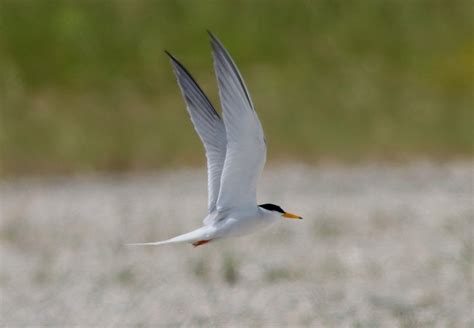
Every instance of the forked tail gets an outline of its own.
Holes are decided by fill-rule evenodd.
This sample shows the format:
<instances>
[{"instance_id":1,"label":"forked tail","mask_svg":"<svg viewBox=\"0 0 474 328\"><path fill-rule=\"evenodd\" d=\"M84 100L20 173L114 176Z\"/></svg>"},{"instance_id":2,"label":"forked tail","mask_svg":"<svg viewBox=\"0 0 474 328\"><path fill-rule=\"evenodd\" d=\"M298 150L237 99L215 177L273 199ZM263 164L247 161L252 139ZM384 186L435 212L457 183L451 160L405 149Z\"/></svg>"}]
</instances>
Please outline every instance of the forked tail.
<instances>
[{"instance_id":1,"label":"forked tail","mask_svg":"<svg viewBox=\"0 0 474 328\"><path fill-rule=\"evenodd\" d=\"M131 243L125 244L128 246L151 246L167 244L172 243L189 243L193 244L199 241L206 239L207 232L206 234L207 227L202 227L188 233L177 236L167 240L154 242L136 243Z\"/></svg>"},{"instance_id":2,"label":"forked tail","mask_svg":"<svg viewBox=\"0 0 474 328\"><path fill-rule=\"evenodd\" d=\"M172 243L171 239L169 240L167 240L155 242L135 243L127 243L126 246L146 246L161 245L165 244Z\"/></svg>"}]
</instances>

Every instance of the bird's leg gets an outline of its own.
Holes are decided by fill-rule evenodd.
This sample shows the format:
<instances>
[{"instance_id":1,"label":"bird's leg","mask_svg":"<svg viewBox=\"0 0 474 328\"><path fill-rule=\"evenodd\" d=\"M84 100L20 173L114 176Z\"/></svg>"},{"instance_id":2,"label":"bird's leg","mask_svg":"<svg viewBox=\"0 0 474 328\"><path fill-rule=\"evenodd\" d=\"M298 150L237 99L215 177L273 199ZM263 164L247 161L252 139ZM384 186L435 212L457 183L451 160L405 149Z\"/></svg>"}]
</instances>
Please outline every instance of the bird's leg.
<instances>
[{"instance_id":1,"label":"bird's leg","mask_svg":"<svg viewBox=\"0 0 474 328\"><path fill-rule=\"evenodd\" d=\"M193 243L192 245L195 247L205 244L211 241L212 240L200 240L198 241Z\"/></svg>"}]
</instances>

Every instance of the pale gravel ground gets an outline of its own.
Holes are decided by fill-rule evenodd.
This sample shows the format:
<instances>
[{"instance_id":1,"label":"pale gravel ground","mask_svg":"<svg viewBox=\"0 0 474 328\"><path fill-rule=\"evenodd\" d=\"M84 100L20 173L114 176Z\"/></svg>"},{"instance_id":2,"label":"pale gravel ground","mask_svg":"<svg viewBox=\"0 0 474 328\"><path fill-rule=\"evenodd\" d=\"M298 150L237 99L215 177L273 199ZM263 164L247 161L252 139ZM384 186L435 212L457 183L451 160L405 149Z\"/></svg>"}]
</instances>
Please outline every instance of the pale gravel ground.
<instances>
[{"instance_id":1,"label":"pale gravel ground","mask_svg":"<svg viewBox=\"0 0 474 328\"><path fill-rule=\"evenodd\" d=\"M243 238L211 244L194 249L188 245L175 245L152 248L126 247L123 243L164 239L199 226L206 209L206 170L183 170L146 176L97 176L40 180L28 179L1 183L0 257L1 261L0 284L1 290L0 325L10 327L38 325L59 327L78 325L82 326L229 327L474 327L473 302L473 230L474 218L473 195L473 162L459 162L440 165L420 163L400 167L376 166L310 168L299 165L267 169L260 184L259 198L261 202L273 202L305 217L303 221L283 220L268 230Z\"/></svg>"}]
</instances>

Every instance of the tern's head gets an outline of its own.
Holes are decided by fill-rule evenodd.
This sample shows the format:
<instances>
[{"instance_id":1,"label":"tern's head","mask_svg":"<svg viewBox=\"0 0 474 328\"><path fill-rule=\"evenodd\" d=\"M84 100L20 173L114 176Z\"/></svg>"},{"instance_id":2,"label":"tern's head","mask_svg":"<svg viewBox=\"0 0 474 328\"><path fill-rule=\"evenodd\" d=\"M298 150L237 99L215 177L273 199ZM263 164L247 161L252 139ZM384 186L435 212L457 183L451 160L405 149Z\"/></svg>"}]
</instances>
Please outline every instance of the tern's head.
<instances>
[{"instance_id":1,"label":"tern's head","mask_svg":"<svg viewBox=\"0 0 474 328\"><path fill-rule=\"evenodd\" d=\"M303 218L297 215L289 213L283 210L280 206L272 204L261 204L263 205L259 205L259 207L275 215L276 216L278 216L289 219L303 219Z\"/></svg>"}]
</instances>

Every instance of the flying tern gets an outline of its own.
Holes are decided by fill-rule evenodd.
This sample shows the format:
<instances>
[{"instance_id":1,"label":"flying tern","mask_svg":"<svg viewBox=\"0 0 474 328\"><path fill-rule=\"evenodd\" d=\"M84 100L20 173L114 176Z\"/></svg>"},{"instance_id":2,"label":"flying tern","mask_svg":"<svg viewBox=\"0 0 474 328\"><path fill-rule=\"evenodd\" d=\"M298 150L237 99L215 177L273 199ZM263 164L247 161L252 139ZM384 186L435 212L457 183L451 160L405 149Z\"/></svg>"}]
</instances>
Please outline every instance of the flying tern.
<instances>
[{"instance_id":1,"label":"flying tern","mask_svg":"<svg viewBox=\"0 0 474 328\"><path fill-rule=\"evenodd\" d=\"M216 240L248 234L267 226L281 218L294 219L303 219L300 216L286 212L280 206L268 203L257 206L256 197L257 184L266 160L266 142L261 124L244 81L229 53L222 44L212 33L208 31L210 38L215 69L223 115L222 119L197 83L188 71L173 55L165 51L170 59L189 114L193 124L204 146L207 159L208 177L208 213L200 228L164 241L131 244L135 245L160 245L172 243L190 243L196 247Z\"/></svg>"}]
</instances>

